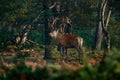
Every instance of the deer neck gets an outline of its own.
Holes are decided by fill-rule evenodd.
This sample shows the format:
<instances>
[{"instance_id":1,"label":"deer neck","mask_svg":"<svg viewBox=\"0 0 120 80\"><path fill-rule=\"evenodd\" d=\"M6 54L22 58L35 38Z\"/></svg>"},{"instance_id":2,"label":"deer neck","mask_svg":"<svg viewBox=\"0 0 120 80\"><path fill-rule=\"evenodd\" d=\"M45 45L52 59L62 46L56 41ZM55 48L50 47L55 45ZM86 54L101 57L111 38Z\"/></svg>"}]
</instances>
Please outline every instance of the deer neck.
<instances>
[{"instance_id":1,"label":"deer neck","mask_svg":"<svg viewBox=\"0 0 120 80\"><path fill-rule=\"evenodd\" d=\"M62 33L58 33L55 39L58 43L59 42L63 35Z\"/></svg>"}]
</instances>

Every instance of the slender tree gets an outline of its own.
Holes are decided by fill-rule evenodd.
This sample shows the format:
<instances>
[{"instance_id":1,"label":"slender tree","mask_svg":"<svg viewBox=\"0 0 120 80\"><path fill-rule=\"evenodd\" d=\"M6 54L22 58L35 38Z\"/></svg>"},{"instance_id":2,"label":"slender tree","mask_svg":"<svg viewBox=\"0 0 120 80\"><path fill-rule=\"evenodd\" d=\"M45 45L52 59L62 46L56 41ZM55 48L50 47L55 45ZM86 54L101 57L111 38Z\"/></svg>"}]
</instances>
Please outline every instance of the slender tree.
<instances>
[{"instance_id":1,"label":"slender tree","mask_svg":"<svg viewBox=\"0 0 120 80\"><path fill-rule=\"evenodd\" d=\"M49 22L48 20L50 15L49 14L49 7L47 3L45 2L43 2L43 6L44 14L44 19L45 33L45 50L44 59L50 59L51 58L50 47L51 40L49 34L50 33Z\"/></svg>"},{"instance_id":2,"label":"slender tree","mask_svg":"<svg viewBox=\"0 0 120 80\"><path fill-rule=\"evenodd\" d=\"M106 48L108 52L110 49L110 37L108 32L107 29L108 24L111 13L111 8L109 8L106 16L105 17L106 9L108 7L106 7L108 3L108 0L99 0L99 4L98 8L99 6L98 15L98 21L96 29L95 42L95 49L99 52L100 52L102 44L103 38L104 37L105 37L106 43Z\"/></svg>"}]
</instances>

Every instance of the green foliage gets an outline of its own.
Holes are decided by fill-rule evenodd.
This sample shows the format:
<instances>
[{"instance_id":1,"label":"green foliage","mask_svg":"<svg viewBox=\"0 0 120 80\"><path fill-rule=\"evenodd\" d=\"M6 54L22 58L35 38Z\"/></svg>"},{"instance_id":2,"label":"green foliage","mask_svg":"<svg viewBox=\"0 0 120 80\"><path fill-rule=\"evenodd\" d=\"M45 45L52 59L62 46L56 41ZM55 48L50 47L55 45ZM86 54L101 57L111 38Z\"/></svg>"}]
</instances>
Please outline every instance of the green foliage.
<instances>
[{"instance_id":1,"label":"green foliage","mask_svg":"<svg viewBox=\"0 0 120 80\"><path fill-rule=\"evenodd\" d=\"M20 65L18 63L18 66L17 64L15 68L9 70L8 75L6 78L7 78L7 80L20 79L20 80L25 78L29 80L29 79L33 78L33 74L32 69L31 67L26 67L24 63Z\"/></svg>"},{"instance_id":2,"label":"green foliage","mask_svg":"<svg viewBox=\"0 0 120 80\"><path fill-rule=\"evenodd\" d=\"M120 30L119 25L120 25L119 21L116 21L115 18L112 17L110 21L110 25L108 27L109 32L111 39L110 37L111 41L111 46L112 48L117 47L115 48L120 49L119 45L120 43L120 39L119 34L120 36Z\"/></svg>"},{"instance_id":3,"label":"green foliage","mask_svg":"<svg viewBox=\"0 0 120 80\"><path fill-rule=\"evenodd\" d=\"M90 48L91 48L94 41L94 38L95 28L88 27L84 28L80 28L77 26L73 26L71 31L72 31L73 34L78 35L82 37L83 37L84 41L84 43L83 43L85 47Z\"/></svg>"},{"instance_id":4,"label":"green foliage","mask_svg":"<svg viewBox=\"0 0 120 80\"><path fill-rule=\"evenodd\" d=\"M8 30L7 26L6 28L5 26L4 29L3 27L1 31L0 29L0 48L3 48L7 46L8 45L9 45L13 44L14 40L15 33L14 30Z\"/></svg>"},{"instance_id":5,"label":"green foliage","mask_svg":"<svg viewBox=\"0 0 120 80\"><path fill-rule=\"evenodd\" d=\"M37 68L33 71L31 67L26 67L24 63L22 64L16 64L16 66L12 69L7 68L3 66L3 67L0 68L3 69L5 71L4 75L2 74L0 74L0 79L7 80L19 79L21 80L25 79L24 80L53 80L74 80L72 79L77 80L102 80L100 79L105 80L118 80L120 78L119 74L120 76L120 59L119 55L120 55L119 51L118 51L115 49L114 49L110 52L112 53L106 53L106 58L102 63L98 64L97 64L93 66L89 63L85 64L83 68L79 68L76 70L72 70L66 67L58 68L57 67L53 65L44 67L43 68L39 67L35 67Z\"/></svg>"},{"instance_id":6,"label":"green foliage","mask_svg":"<svg viewBox=\"0 0 120 80\"><path fill-rule=\"evenodd\" d=\"M43 8L43 4L47 5L48 7L52 5L56 0L21 0L0 0L0 26L8 25L6 27L10 25L8 24L14 23L13 26L14 27L20 31L22 31L21 30L20 26L27 25L31 23L39 14L41 15L38 20L34 23L32 25L35 29L39 29L35 27L39 25L37 24L41 24L44 26L41 27L46 27L43 24L44 24L44 20L48 19L52 14L51 10L49 9L44 10ZM85 44L90 49L94 41L94 35L96 24L97 18L97 14L98 4L99 0L75 0L77 1L71 0L57 0L61 2L61 10L66 10L65 13L66 14L67 12L67 16L70 17L70 18L72 22L72 32L78 35L80 35L84 38ZM120 23L117 21L120 21L119 14L119 3L120 1L116 0L109 0L109 6L112 6L114 11L111 17L112 17L110 20L110 24L107 25L111 27L108 27L111 39L111 46L114 46L119 47L119 25ZM35 43L40 43L44 44L44 30L39 31L35 30L36 31L31 31L29 35L30 40L37 42ZM7 43L6 43L6 38L9 39L8 33L4 33L4 35L0 34L1 37L2 35L2 38L5 38L3 42L3 39L2 42L0 41L3 47L5 45L3 44L11 44L11 42ZM40 12L44 11L43 12L43 13Z\"/></svg>"},{"instance_id":7,"label":"green foliage","mask_svg":"<svg viewBox=\"0 0 120 80\"><path fill-rule=\"evenodd\" d=\"M108 0L112 2L110 2L109 6L112 6L114 11L113 14L112 18L110 20L110 24L108 25L108 29L110 34L111 40L111 46L117 48L112 50L111 54L107 53L106 52L106 57L105 61L97 65L93 66L87 62L88 61L84 59L84 64L85 64L84 68L81 68L74 71L67 68L68 67L63 67L60 69L56 68L56 66L52 67L43 67L45 68L38 67L33 71L31 67L24 66L26 65L24 64L20 64L19 66L17 63L13 69L6 68L5 66L0 67L6 72L4 74L0 73L0 80L11 80L15 79L28 80L57 80L62 80L60 79L67 80L102 80L116 80L120 79L119 74L120 76L120 59L119 55L120 55L119 51L116 50L119 49L120 39L119 34L120 36L120 27L119 29L120 21L119 12L120 7L119 3L120 1L116 0ZM15 30L9 31L7 27L8 25L9 27L9 24L14 23L14 25L18 24L19 25L17 26L13 26L17 29L19 29L19 26L26 24L30 24L33 19L35 19L40 12L43 11L43 3L46 2L48 6L54 3L55 0L0 0L0 29L2 25L2 29L0 31L0 48L4 48L5 47L12 44L14 39L14 35L17 33L13 31ZM68 13L71 13L68 16L71 18L72 22L72 33L78 35L82 36L84 39L84 45L90 49L92 45L94 40L94 34L96 25L98 0L66 0L67 4L64 7L65 0L56 0L61 2L61 4L62 8L69 7ZM29 39L39 44L44 44L44 30L34 30L29 33L28 39ZM50 10L46 10L41 15L39 20L35 22L32 26L36 27L36 25L41 24L43 24L44 20L51 16L51 12ZM32 45L32 47L34 46L30 43L31 44L25 44L24 47L30 48ZM53 50L52 53L57 53L51 48L49 48ZM41 2L37 5L36 4L37 2ZM7 26L3 26L6 25L7 22ZM46 26L41 26L44 27Z\"/></svg>"},{"instance_id":8,"label":"green foliage","mask_svg":"<svg viewBox=\"0 0 120 80\"><path fill-rule=\"evenodd\" d=\"M29 39L35 42L40 44L44 44L44 30L42 29L41 31L35 30L30 32L28 38Z\"/></svg>"},{"instance_id":9,"label":"green foliage","mask_svg":"<svg viewBox=\"0 0 120 80\"><path fill-rule=\"evenodd\" d=\"M23 14L26 13L27 9L26 8L26 1L24 0L18 1L20 0L9 0L11 1L5 0L1 0L0 3L1 7L0 5L1 12L0 10L1 17L0 20L5 21L9 21L9 22L17 20L16 19L16 18L21 16L22 17L26 16ZM4 6L3 7L3 5L4 5Z\"/></svg>"}]
</instances>

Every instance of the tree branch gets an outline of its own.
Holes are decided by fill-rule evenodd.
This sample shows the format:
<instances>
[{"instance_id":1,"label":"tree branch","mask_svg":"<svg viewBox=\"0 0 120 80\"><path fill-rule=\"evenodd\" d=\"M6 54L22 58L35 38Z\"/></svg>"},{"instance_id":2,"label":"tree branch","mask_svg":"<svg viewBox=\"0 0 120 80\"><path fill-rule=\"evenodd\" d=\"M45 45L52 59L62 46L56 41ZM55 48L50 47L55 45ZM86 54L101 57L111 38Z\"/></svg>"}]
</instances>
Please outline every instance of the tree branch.
<instances>
[{"instance_id":1,"label":"tree branch","mask_svg":"<svg viewBox=\"0 0 120 80\"><path fill-rule=\"evenodd\" d=\"M54 4L49 7L49 9L51 9L56 6L56 1Z\"/></svg>"},{"instance_id":2,"label":"tree branch","mask_svg":"<svg viewBox=\"0 0 120 80\"><path fill-rule=\"evenodd\" d=\"M101 24L104 28L105 26L105 14L104 16L105 10L108 2L109 1L105 0L101 3Z\"/></svg>"},{"instance_id":3,"label":"tree branch","mask_svg":"<svg viewBox=\"0 0 120 80\"><path fill-rule=\"evenodd\" d=\"M107 28L110 17L112 10L112 8L110 8L107 15L105 22L105 27Z\"/></svg>"}]
</instances>

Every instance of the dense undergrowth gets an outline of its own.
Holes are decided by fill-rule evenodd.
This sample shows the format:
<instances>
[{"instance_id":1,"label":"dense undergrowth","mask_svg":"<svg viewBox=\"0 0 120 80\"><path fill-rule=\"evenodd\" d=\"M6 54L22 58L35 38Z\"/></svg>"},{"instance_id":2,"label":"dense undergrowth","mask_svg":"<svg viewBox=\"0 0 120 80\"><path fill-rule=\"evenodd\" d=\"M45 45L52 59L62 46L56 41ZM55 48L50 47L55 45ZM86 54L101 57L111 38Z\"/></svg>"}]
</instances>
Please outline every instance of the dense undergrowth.
<instances>
[{"instance_id":1,"label":"dense undergrowth","mask_svg":"<svg viewBox=\"0 0 120 80\"><path fill-rule=\"evenodd\" d=\"M36 67L34 71L32 68L33 67L28 67L23 63L15 65L15 67L11 69L7 67L3 66L0 67L0 80L74 80L72 79L77 80L116 80L120 79L120 52L117 50L114 49L110 52L112 53L106 53L106 58L100 63L95 65L91 65L89 62L85 61L84 62L84 67L80 68L78 68L75 70L73 70L66 67L68 66L63 66L60 68L56 67L58 66L53 65L42 67ZM86 60L86 59L87 58L83 59Z\"/></svg>"}]
</instances>

